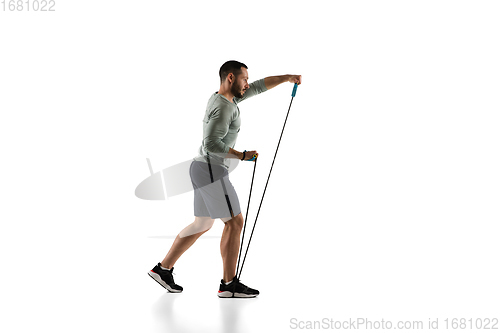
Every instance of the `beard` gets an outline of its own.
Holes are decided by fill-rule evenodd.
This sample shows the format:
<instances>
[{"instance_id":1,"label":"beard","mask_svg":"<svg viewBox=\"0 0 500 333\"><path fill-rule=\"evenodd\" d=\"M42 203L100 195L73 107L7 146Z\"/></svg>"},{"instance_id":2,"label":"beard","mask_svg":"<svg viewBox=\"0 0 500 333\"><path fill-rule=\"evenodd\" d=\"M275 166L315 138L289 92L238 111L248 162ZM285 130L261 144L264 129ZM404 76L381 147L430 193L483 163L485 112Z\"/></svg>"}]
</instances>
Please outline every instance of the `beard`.
<instances>
[{"instance_id":1,"label":"beard","mask_svg":"<svg viewBox=\"0 0 500 333\"><path fill-rule=\"evenodd\" d=\"M231 94L238 98L242 98L244 93L244 90L242 93L242 87L238 85L233 85L231 88Z\"/></svg>"}]
</instances>

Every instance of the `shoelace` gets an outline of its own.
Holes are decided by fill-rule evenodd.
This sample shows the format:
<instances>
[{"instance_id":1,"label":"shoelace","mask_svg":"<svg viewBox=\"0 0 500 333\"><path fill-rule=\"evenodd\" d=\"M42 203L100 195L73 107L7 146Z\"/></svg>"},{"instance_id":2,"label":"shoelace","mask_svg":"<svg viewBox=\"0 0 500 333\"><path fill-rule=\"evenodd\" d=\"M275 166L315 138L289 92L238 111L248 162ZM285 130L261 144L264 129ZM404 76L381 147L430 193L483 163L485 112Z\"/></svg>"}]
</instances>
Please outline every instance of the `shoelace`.
<instances>
[{"instance_id":1,"label":"shoelace","mask_svg":"<svg viewBox=\"0 0 500 333\"><path fill-rule=\"evenodd\" d=\"M249 287L240 282L239 279L235 279L235 283L233 287L233 295L234 295L236 288L237 284L241 286L242 288L243 286L243 292L249 289Z\"/></svg>"}]
</instances>

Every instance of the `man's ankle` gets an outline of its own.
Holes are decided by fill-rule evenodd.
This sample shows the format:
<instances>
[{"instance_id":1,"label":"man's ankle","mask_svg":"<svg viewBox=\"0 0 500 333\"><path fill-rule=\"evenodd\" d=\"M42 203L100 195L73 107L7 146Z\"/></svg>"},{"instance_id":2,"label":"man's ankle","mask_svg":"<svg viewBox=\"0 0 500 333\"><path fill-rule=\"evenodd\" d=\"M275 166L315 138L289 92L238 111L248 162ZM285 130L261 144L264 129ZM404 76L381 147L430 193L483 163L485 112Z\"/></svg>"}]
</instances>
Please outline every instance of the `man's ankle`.
<instances>
[{"instance_id":1,"label":"man's ankle","mask_svg":"<svg viewBox=\"0 0 500 333\"><path fill-rule=\"evenodd\" d=\"M223 282L226 284L227 284L231 283L234 279L234 277L229 279L223 278Z\"/></svg>"}]
</instances>

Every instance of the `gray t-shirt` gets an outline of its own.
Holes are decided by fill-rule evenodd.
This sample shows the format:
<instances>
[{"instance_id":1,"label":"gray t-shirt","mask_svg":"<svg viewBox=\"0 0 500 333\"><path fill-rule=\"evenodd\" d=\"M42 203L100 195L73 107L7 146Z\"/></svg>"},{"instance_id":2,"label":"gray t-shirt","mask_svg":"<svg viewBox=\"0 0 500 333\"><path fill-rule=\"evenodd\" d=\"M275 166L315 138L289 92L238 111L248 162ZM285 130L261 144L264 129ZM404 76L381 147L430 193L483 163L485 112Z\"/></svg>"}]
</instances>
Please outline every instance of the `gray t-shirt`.
<instances>
[{"instance_id":1,"label":"gray t-shirt","mask_svg":"<svg viewBox=\"0 0 500 333\"><path fill-rule=\"evenodd\" d=\"M192 160L208 162L206 158L208 153L211 164L222 166L229 170L229 163L224 158L228 153L230 148L234 148L241 124L240 113L237 103L268 90L264 83L264 78L250 84L242 98L233 97L234 103L230 102L227 98L215 92L210 98L207 104L205 115L203 119L203 138L202 143L198 150L198 156Z\"/></svg>"}]
</instances>

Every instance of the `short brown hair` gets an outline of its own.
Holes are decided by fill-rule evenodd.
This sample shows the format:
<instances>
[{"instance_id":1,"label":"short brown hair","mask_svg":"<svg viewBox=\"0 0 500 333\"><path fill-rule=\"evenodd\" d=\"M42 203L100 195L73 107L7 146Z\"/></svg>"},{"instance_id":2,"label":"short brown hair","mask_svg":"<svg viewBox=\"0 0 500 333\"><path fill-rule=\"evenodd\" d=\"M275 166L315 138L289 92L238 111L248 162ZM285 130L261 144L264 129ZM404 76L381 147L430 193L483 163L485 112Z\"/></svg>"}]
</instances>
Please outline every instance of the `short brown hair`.
<instances>
[{"instance_id":1,"label":"short brown hair","mask_svg":"<svg viewBox=\"0 0 500 333\"><path fill-rule=\"evenodd\" d=\"M226 62L221 66L219 73L220 79L222 84L223 83L227 77L228 73L232 73L236 76L237 76L242 73L241 69L242 67L248 69L248 67L244 64L240 62L233 60L231 60Z\"/></svg>"}]
</instances>

